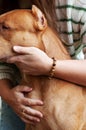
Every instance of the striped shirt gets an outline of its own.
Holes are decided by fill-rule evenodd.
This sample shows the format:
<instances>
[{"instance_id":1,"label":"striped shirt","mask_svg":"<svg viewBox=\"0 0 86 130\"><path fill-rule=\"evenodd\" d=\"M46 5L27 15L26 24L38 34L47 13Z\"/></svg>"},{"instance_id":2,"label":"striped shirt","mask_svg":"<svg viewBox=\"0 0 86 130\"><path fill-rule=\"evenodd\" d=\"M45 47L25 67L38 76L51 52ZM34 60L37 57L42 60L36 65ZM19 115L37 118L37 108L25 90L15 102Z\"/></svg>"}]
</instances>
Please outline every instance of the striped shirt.
<instances>
[{"instance_id":1,"label":"striped shirt","mask_svg":"<svg viewBox=\"0 0 86 130\"><path fill-rule=\"evenodd\" d=\"M10 64L2 62L0 62L0 79L9 79L12 83L14 87L16 85L20 82L21 78L20 71L18 69L14 64Z\"/></svg>"},{"instance_id":2,"label":"striped shirt","mask_svg":"<svg viewBox=\"0 0 86 130\"><path fill-rule=\"evenodd\" d=\"M67 48L71 56L73 56L73 58L78 59L82 59L86 58L86 1L84 0L56 0L56 11L58 20L57 21L58 30L60 33L61 38L65 41L65 45Z\"/></svg>"}]
</instances>

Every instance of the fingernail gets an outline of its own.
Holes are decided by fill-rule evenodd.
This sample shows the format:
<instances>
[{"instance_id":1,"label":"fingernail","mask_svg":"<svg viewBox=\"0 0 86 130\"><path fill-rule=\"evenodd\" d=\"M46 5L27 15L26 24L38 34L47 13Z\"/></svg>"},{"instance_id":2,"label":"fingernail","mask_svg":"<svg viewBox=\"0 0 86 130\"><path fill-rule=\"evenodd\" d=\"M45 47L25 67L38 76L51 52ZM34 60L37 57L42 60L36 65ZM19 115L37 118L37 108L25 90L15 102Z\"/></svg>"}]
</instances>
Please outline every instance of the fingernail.
<instances>
[{"instance_id":1,"label":"fingernail","mask_svg":"<svg viewBox=\"0 0 86 130\"><path fill-rule=\"evenodd\" d=\"M17 46L13 46L13 49L16 50L17 50L18 47Z\"/></svg>"},{"instance_id":2,"label":"fingernail","mask_svg":"<svg viewBox=\"0 0 86 130\"><path fill-rule=\"evenodd\" d=\"M43 118L43 114L39 115L42 117L40 118Z\"/></svg>"},{"instance_id":3,"label":"fingernail","mask_svg":"<svg viewBox=\"0 0 86 130\"><path fill-rule=\"evenodd\" d=\"M13 46L13 50L18 51L19 51L19 48L21 47L17 46Z\"/></svg>"},{"instance_id":4,"label":"fingernail","mask_svg":"<svg viewBox=\"0 0 86 130\"><path fill-rule=\"evenodd\" d=\"M43 105L43 104L42 100L40 103Z\"/></svg>"},{"instance_id":5,"label":"fingernail","mask_svg":"<svg viewBox=\"0 0 86 130\"><path fill-rule=\"evenodd\" d=\"M32 91L32 88L27 86L26 85L26 90L31 91Z\"/></svg>"},{"instance_id":6,"label":"fingernail","mask_svg":"<svg viewBox=\"0 0 86 130\"><path fill-rule=\"evenodd\" d=\"M37 122L40 122L40 119L37 119Z\"/></svg>"},{"instance_id":7,"label":"fingernail","mask_svg":"<svg viewBox=\"0 0 86 130\"><path fill-rule=\"evenodd\" d=\"M29 88L30 91L32 91L32 88Z\"/></svg>"}]
</instances>

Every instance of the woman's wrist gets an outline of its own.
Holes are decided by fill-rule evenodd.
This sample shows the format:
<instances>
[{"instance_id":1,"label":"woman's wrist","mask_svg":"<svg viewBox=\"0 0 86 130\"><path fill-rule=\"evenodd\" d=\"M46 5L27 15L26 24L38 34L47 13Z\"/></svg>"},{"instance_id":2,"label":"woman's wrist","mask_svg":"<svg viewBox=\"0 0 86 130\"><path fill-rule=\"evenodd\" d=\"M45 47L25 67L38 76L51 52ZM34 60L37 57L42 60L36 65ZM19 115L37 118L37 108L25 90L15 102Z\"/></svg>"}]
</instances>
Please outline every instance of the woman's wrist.
<instances>
[{"instance_id":1,"label":"woman's wrist","mask_svg":"<svg viewBox=\"0 0 86 130\"><path fill-rule=\"evenodd\" d=\"M56 59L54 58L49 58L49 59L46 66L46 75L49 77L53 77L54 75L56 64Z\"/></svg>"},{"instance_id":2,"label":"woman's wrist","mask_svg":"<svg viewBox=\"0 0 86 130\"><path fill-rule=\"evenodd\" d=\"M51 68L49 72L49 78L50 80L53 76L54 77L55 70L56 66L56 61L55 57L52 57L53 62Z\"/></svg>"}]
</instances>

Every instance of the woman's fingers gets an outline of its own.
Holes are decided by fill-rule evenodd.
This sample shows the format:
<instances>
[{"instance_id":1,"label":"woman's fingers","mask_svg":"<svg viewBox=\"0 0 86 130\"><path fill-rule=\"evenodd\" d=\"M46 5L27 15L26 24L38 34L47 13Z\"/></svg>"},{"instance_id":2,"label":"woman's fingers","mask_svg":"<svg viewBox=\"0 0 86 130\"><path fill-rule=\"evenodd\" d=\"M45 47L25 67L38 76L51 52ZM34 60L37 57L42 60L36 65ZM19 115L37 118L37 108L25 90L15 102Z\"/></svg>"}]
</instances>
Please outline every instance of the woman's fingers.
<instances>
[{"instance_id":1,"label":"woman's fingers","mask_svg":"<svg viewBox=\"0 0 86 130\"><path fill-rule=\"evenodd\" d=\"M43 105L43 102L41 100L37 99L32 99L28 97L23 97L22 103L24 103L22 104L28 106L32 106L41 105L39 106ZM27 86L20 85L16 87L16 91L19 92L28 93L32 91L32 88L31 88Z\"/></svg>"},{"instance_id":2,"label":"woman's fingers","mask_svg":"<svg viewBox=\"0 0 86 130\"><path fill-rule=\"evenodd\" d=\"M32 99L27 97L23 97L22 101L21 102L22 105L20 106L25 108L23 109L24 111L24 113L22 114L26 115L26 119L29 119L31 121L38 121L41 119L38 119L43 117L43 115L40 111L30 108L33 106L40 106L40 108L43 104L43 102L41 100L37 99ZM27 86L19 86L18 88L17 86L17 91L22 92L30 92L33 90ZM22 108L21 109L22 111Z\"/></svg>"},{"instance_id":3,"label":"woman's fingers","mask_svg":"<svg viewBox=\"0 0 86 130\"><path fill-rule=\"evenodd\" d=\"M29 115L36 117L42 118L43 116L43 114L41 112L30 107L28 107L25 112L28 116Z\"/></svg>"},{"instance_id":4,"label":"woman's fingers","mask_svg":"<svg viewBox=\"0 0 86 130\"><path fill-rule=\"evenodd\" d=\"M35 122L33 123L37 122L40 122L40 119L36 117L32 116L28 115L30 116L25 115L25 119L29 120L31 122Z\"/></svg>"},{"instance_id":5,"label":"woman's fingers","mask_svg":"<svg viewBox=\"0 0 86 130\"><path fill-rule=\"evenodd\" d=\"M23 103L24 105L29 106L39 106L37 105L42 106L43 104L44 103L40 100L36 99L24 98Z\"/></svg>"},{"instance_id":6,"label":"woman's fingers","mask_svg":"<svg viewBox=\"0 0 86 130\"><path fill-rule=\"evenodd\" d=\"M43 116L43 114L39 111L31 108L31 106L42 106L43 104L43 102L39 100L31 99L27 99L27 97L24 103L26 103L24 105L26 106L25 113L28 115L36 116L42 118ZM30 107L29 108L29 106L30 106Z\"/></svg>"},{"instance_id":7,"label":"woman's fingers","mask_svg":"<svg viewBox=\"0 0 86 130\"><path fill-rule=\"evenodd\" d=\"M19 85L15 88L17 92L26 92L27 93L32 91L32 88L28 86L20 85Z\"/></svg>"},{"instance_id":8,"label":"woman's fingers","mask_svg":"<svg viewBox=\"0 0 86 130\"><path fill-rule=\"evenodd\" d=\"M44 117L43 116L42 113L32 108L28 107L26 109L25 106L21 112L21 118L25 123L29 123L28 122L32 124L37 123L35 122L40 122L40 119Z\"/></svg>"},{"instance_id":9,"label":"woman's fingers","mask_svg":"<svg viewBox=\"0 0 86 130\"><path fill-rule=\"evenodd\" d=\"M28 47L16 46L14 46L13 49L14 51L21 54L22 53L23 54L27 54L28 53L29 55L30 48Z\"/></svg>"},{"instance_id":10,"label":"woman's fingers","mask_svg":"<svg viewBox=\"0 0 86 130\"><path fill-rule=\"evenodd\" d=\"M29 110L29 111L25 111L23 114L23 118L27 119L28 121L35 122L40 122L40 118L42 118L44 116L39 117L38 113L36 116L36 113L38 112L32 112L35 111L36 110ZM31 111L32 111L31 113L30 111ZM31 108L30 107L30 109L31 109Z\"/></svg>"},{"instance_id":11,"label":"woman's fingers","mask_svg":"<svg viewBox=\"0 0 86 130\"><path fill-rule=\"evenodd\" d=\"M11 89L11 93L10 91L11 95L10 94L9 99L8 103L13 109L18 116L26 123L35 124L35 123L40 121L40 120L43 116L43 114L39 111L32 108L30 107L34 106L37 106L42 107L43 103L43 102L37 99L31 99L27 97L25 97L25 93L26 95L28 92L28 96L30 91L31 93L32 89L27 86L19 85L15 87Z\"/></svg>"},{"instance_id":12,"label":"woman's fingers","mask_svg":"<svg viewBox=\"0 0 86 130\"><path fill-rule=\"evenodd\" d=\"M34 122L24 118L25 117L20 118L22 119L22 121L26 122L24 123L35 125L36 122Z\"/></svg>"}]
</instances>

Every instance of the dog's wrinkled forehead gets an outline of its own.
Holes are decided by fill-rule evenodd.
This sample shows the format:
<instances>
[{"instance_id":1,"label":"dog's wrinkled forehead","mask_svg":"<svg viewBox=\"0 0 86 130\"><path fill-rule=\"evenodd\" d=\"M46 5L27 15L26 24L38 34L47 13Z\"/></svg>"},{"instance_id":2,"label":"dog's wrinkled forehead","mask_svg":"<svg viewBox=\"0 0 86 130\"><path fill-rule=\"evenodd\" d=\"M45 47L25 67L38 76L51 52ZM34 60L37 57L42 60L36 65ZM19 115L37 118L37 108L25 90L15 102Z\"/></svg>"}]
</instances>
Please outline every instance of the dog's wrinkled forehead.
<instances>
[{"instance_id":1,"label":"dog's wrinkled forehead","mask_svg":"<svg viewBox=\"0 0 86 130\"><path fill-rule=\"evenodd\" d=\"M13 48L14 45L28 46L32 46L37 47L43 50L44 47L42 41L41 43L42 39L42 35L45 31L43 30L45 30L47 26L47 22L46 19L40 9L38 9L35 5L34 7L33 5L32 10L24 9L14 10L4 14L0 16L0 56L1 58L6 57L4 58L15 55L12 48ZM6 51L5 49L6 47Z\"/></svg>"},{"instance_id":2,"label":"dog's wrinkled forehead","mask_svg":"<svg viewBox=\"0 0 86 130\"><path fill-rule=\"evenodd\" d=\"M32 10L27 10L23 9L19 10L14 10L4 14L0 16L0 29L10 29L23 30L27 30L31 32L34 32L36 30L41 30L41 31L45 29L47 26L47 22L45 17L41 11L41 10L36 7L37 6L32 6Z\"/></svg>"},{"instance_id":3,"label":"dog's wrinkled forehead","mask_svg":"<svg viewBox=\"0 0 86 130\"><path fill-rule=\"evenodd\" d=\"M15 11L12 11L0 16L0 26L2 26L2 29L8 29L6 28L11 29L12 29L16 30L14 29L19 30L27 30L34 31L35 30L34 26L35 28L34 23L34 16L33 16L31 11L29 10L20 10L22 11L18 10L13 10Z\"/></svg>"}]
</instances>

